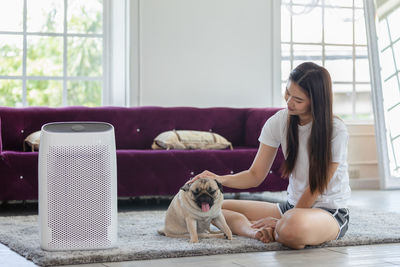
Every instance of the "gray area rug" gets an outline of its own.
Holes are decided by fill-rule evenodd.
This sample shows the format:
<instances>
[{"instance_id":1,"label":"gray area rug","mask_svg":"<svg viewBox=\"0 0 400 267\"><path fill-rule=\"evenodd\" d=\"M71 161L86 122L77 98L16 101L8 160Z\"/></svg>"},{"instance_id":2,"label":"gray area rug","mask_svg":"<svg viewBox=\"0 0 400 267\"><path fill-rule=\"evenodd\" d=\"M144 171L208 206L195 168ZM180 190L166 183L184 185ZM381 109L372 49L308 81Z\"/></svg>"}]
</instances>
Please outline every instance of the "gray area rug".
<instances>
[{"instance_id":1,"label":"gray area rug","mask_svg":"<svg viewBox=\"0 0 400 267\"><path fill-rule=\"evenodd\" d=\"M119 241L118 248L104 250L61 252L48 252L41 250L39 244L38 215L0 217L0 242L6 245L18 253L37 264L43 266L124 261L163 258L219 254L282 250L289 249L277 243L264 244L252 239L236 236L231 241L223 239L202 239L196 244L190 244L187 239L174 239L158 235L156 230L163 225L165 211L130 211L119 213ZM349 230L343 239L336 241L330 241L318 247L345 246L400 242L400 214L375 211L362 210L356 207L350 207L350 225Z\"/></svg>"}]
</instances>

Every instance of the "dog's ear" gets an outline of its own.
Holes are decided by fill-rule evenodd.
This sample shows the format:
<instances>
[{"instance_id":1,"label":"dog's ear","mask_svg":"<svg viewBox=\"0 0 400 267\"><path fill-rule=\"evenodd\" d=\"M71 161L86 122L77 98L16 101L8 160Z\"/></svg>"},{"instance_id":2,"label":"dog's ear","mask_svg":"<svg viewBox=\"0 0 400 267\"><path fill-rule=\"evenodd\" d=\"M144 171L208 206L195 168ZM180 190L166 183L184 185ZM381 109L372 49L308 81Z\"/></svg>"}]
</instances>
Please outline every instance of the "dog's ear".
<instances>
[{"instance_id":1,"label":"dog's ear","mask_svg":"<svg viewBox=\"0 0 400 267\"><path fill-rule=\"evenodd\" d=\"M218 187L222 194L223 192L223 185L215 179L214 180L218 186Z\"/></svg>"},{"instance_id":2,"label":"dog's ear","mask_svg":"<svg viewBox=\"0 0 400 267\"><path fill-rule=\"evenodd\" d=\"M182 190L186 192L189 191L190 185L192 184L188 183L186 184L180 188Z\"/></svg>"}]
</instances>

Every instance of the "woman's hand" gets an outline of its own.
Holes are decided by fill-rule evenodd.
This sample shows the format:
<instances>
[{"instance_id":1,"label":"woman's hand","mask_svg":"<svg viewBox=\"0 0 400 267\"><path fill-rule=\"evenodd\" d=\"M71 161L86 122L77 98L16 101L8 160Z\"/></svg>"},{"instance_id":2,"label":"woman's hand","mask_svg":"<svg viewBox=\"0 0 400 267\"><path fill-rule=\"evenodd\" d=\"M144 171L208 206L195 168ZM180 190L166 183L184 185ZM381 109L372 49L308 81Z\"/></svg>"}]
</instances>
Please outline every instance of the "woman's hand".
<instances>
[{"instance_id":1,"label":"woman's hand","mask_svg":"<svg viewBox=\"0 0 400 267\"><path fill-rule=\"evenodd\" d=\"M221 181L217 178L221 177L207 170L206 170L201 173L195 176L186 182L186 184L190 184L197 180L197 179L202 178L210 178L215 179L219 182Z\"/></svg>"},{"instance_id":2,"label":"woman's hand","mask_svg":"<svg viewBox=\"0 0 400 267\"><path fill-rule=\"evenodd\" d=\"M263 218L252 223L251 227L257 229L270 227L271 228L275 228L277 223L279 220L279 219L272 217L265 217L267 218Z\"/></svg>"}]
</instances>

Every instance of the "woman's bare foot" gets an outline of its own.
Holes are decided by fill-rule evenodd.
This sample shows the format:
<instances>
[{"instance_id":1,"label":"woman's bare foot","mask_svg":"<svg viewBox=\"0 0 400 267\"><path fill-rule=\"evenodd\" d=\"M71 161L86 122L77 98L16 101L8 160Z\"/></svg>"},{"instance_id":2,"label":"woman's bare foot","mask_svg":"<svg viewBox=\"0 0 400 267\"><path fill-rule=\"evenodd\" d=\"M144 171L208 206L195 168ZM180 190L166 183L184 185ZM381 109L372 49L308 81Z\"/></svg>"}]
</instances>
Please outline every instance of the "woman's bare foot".
<instances>
[{"instance_id":1,"label":"woman's bare foot","mask_svg":"<svg viewBox=\"0 0 400 267\"><path fill-rule=\"evenodd\" d=\"M256 239L261 241L265 243L275 242L274 233L274 229L270 227L266 227L268 228L263 228L258 230L255 235L255 237Z\"/></svg>"}]
</instances>

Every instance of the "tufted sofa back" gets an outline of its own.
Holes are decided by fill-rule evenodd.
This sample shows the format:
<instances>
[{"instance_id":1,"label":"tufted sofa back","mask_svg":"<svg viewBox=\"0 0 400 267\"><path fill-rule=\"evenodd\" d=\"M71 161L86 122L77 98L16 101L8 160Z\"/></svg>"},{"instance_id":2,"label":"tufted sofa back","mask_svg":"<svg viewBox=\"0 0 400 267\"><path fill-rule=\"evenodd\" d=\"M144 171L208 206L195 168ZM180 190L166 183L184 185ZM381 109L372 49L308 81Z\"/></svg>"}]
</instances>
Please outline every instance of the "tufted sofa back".
<instances>
[{"instance_id":1,"label":"tufted sofa back","mask_svg":"<svg viewBox=\"0 0 400 267\"><path fill-rule=\"evenodd\" d=\"M191 130L212 131L225 137L236 147L258 147L258 137L262 127L266 120L279 109L273 108L204 108L182 107L132 107L128 108L122 107L87 107L75 106L71 107L51 108L47 107L36 107L20 108L0 107L0 149L7 150L22 151L23 140L31 133L40 130L43 124L51 122L72 121L101 121L110 123L115 127L116 143L117 149L150 149L153 139L161 132L174 129L179 130Z\"/></svg>"}]
</instances>

